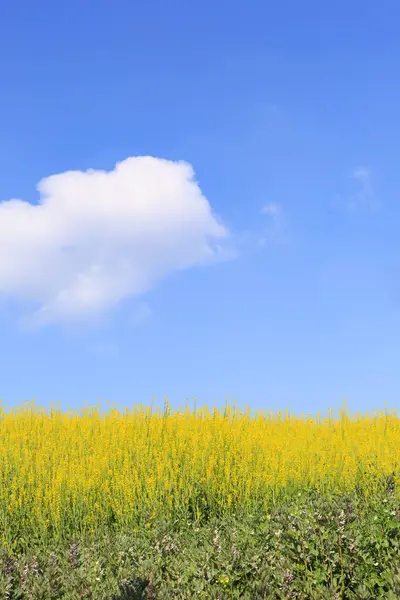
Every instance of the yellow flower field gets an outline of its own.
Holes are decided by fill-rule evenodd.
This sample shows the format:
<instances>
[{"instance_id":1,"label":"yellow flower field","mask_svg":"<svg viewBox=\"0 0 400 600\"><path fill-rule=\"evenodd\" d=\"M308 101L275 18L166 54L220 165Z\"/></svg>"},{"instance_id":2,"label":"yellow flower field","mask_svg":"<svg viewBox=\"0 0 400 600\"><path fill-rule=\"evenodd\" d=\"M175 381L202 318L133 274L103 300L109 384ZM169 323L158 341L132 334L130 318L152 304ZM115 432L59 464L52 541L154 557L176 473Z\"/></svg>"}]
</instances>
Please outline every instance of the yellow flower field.
<instances>
[{"instance_id":1,"label":"yellow flower field","mask_svg":"<svg viewBox=\"0 0 400 600\"><path fill-rule=\"evenodd\" d=\"M400 453L400 421L395 412L377 412L372 415L350 415L343 409L338 415L325 418L299 417L282 414L242 412L231 406L218 410L199 409L194 412L188 408L173 413L167 405L162 412L137 405L132 411L119 411L114 408L104 415L98 408L66 413L53 409L47 412L32 403L0 415L0 515L3 532L34 527L36 531L56 533L66 529L92 530L110 523L132 527L142 518L148 523L160 516L168 517L190 513L196 519L209 512L218 514L262 505L266 508L277 496L312 488L325 492L359 487L366 495L387 475L397 471Z\"/></svg>"}]
</instances>

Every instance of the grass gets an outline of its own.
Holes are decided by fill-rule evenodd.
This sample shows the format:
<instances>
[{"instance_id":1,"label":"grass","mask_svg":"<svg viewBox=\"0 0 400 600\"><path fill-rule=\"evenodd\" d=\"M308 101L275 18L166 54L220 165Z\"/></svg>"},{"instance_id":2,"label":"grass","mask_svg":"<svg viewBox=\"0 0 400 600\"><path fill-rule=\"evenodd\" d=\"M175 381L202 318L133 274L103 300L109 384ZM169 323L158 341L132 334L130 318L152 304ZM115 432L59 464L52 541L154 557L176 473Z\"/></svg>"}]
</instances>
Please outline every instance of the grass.
<instances>
[{"instance_id":1,"label":"grass","mask_svg":"<svg viewBox=\"0 0 400 600\"><path fill-rule=\"evenodd\" d=\"M162 412L141 406L122 412L114 408L103 416L97 408L67 413L53 409L46 411L32 404L0 414L0 599L70 599L113 600L155 598L250 598L400 598L400 507L397 478L400 449L400 421L395 412L351 415L345 408L327 418L241 411L229 405L222 410L182 410L172 412L167 404Z\"/></svg>"}]
</instances>

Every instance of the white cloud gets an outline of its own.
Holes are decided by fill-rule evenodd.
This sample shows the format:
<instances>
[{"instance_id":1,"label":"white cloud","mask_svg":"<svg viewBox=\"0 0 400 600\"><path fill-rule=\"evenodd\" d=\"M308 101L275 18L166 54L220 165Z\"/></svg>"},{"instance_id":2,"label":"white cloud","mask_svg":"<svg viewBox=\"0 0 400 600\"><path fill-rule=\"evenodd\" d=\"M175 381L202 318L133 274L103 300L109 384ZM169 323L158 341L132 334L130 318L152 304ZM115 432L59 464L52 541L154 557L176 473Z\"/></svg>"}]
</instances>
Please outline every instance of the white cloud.
<instances>
[{"instance_id":1,"label":"white cloud","mask_svg":"<svg viewBox=\"0 0 400 600\"><path fill-rule=\"evenodd\" d=\"M221 254L223 241L229 233L213 214L210 204L202 194L189 164L148 157L131 157L117 164L112 171L70 171L44 178L38 185L40 200L37 206L15 198L0 202L0 297L27 301L36 304L35 319L37 323L66 320L99 315L129 297L141 296L149 290L161 279L176 271L216 260Z\"/></svg>"}]
</instances>

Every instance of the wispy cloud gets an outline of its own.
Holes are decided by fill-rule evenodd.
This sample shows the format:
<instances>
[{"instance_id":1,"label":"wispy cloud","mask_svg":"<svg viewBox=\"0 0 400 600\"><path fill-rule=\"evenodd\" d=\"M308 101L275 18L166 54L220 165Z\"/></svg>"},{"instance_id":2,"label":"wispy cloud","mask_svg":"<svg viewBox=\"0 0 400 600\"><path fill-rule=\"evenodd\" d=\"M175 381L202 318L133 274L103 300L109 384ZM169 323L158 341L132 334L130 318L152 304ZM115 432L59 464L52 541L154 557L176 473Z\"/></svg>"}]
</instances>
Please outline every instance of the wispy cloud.
<instances>
[{"instance_id":1,"label":"wispy cloud","mask_svg":"<svg viewBox=\"0 0 400 600\"><path fill-rule=\"evenodd\" d=\"M268 204L264 206L261 210L261 214L263 214L271 217L274 219L276 219L281 216L282 212L282 210L281 206L275 203L268 203Z\"/></svg>"},{"instance_id":2,"label":"wispy cloud","mask_svg":"<svg viewBox=\"0 0 400 600\"><path fill-rule=\"evenodd\" d=\"M330 204L330 209L352 213L361 210L371 210L379 207L379 203L372 183L372 172L367 166L359 166L350 171L347 181L347 190L339 194L336 194Z\"/></svg>"},{"instance_id":3,"label":"wispy cloud","mask_svg":"<svg viewBox=\"0 0 400 600\"><path fill-rule=\"evenodd\" d=\"M265 205L261 210L261 214L267 217L268 222L264 227L262 233L259 238L258 246L263 247L272 242L283 241L284 237L284 228L283 209L280 204L271 202Z\"/></svg>"},{"instance_id":4,"label":"wispy cloud","mask_svg":"<svg viewBox=\"0 0 400 600\"><path fill-rule=\"evenodd\" d=\"M376 204L376 200L373 188L371 182L371 170L364 166L355 168L352 174L352 178L356 183L357 189L349 200L349 208L354 210L358 207L364 206L368 208L373 208Z\"/></svg>"}]
</instances>

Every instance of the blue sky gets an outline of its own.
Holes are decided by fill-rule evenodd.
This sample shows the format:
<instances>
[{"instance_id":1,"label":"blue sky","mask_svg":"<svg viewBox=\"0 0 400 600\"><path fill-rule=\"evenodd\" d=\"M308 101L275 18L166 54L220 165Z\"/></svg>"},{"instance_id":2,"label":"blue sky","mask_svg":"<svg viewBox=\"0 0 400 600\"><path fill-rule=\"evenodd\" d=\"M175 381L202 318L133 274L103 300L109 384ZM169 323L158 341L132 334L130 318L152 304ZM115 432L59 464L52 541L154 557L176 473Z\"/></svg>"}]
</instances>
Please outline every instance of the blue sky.
<instances>
[{"instance_id":1,"label":"blue sky","mask_svg":"<svg viewBox=\"0 0 400 600\"><path fill-rule=\"evenodd\" d=\"M168 398L176 406L196 397L199 403L224 403L226 395L252 407L312 412L340 405L344 397L355 411L398 404L398 351L400 335L400 225L398 157L400 153L400 40L398 33L400 6L395 0L322 3L315 0L275 2L129 2L125 0L57 3L24 1L3 7L0 22L0 232L0 396L10 407L30 398L45 406L58 399L64 408L111 401L123 406ZM138 194L143 230L131 210L129 189L109 185L108 208L116 207L99 225L98 203L103 184L90 187L88 175L59 176L66 172L92 169L112 172L116 164L138 155L191 163L197 183L175 165L154 160ZM55 296L99 263L107 268L100 299L89 315L79 303L62 311ZM227 234L221 241L222 259L200 260L206 238L217 222ZM151 213L143 212L163 163L178 195L155 192ZM36 186L50 175L51 209L42 210L44 200ZM34 315L51 305L51 319L38 322ZM125 176L137 186L135 158ZM111 285L124 264L131 277ZM137 285L138 270L147 285ZM113 174L103 181L118 182Z\"/></svg>"}]
</instances>

